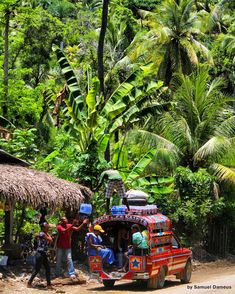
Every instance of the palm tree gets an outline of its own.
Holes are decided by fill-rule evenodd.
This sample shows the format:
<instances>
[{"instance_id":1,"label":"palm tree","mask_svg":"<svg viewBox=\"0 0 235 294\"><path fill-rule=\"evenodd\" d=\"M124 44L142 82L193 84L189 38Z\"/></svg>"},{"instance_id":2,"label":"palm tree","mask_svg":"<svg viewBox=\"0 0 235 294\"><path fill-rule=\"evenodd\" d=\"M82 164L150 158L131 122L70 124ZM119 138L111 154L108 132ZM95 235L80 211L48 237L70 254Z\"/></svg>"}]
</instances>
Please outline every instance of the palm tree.
<instances>
[{"instance_id":1,"label":"palm tree","mask_svg":"<svg viewBox=\"0 0 235 294\"><path fill-rule=\"evenodd\" d=\"M174 158L178 158L177 164L189 167L193 172L201 168L205 168L211 173L215 175L221 180L228 179L235 182L235 170L233 166L223 166L223 159L229 154L235 143L235 112L229 103L235 99L225 97L220 91L223 81L220 77L210 82L208 71L204 69L199 69L196 73L190 76L181 75L173 78L173 84L175 88L175 93L173 99L176 103L176 107L171 111L164 114L160 120L159 132L154 134L146 131L142 131L151 142L151 148L153 148L153 140L166 151L161 153L164 159L174 154Z\"/></svg>"},{"instance_id":2,"label":"palm tree","mask_svg":"<svg viewBox=\"0 0 235 294\"><path fill-rule=\"evenodd\" d=\"M225 4L226 1L222 0L215 4L208 5L208 3L202 4L202 9L198 12L198 16L202 25L201 30L202 28L203 33L208 34L217 34L222 32L226 33L227 32L227 28L226 17L227 19L226 12L227 8Z\"/></svg>"},{"instance_id":3,"label":"palm tree","mask_svg":"<svg viewBox=\"0 0 235 294\"><path fill-rule=\"evenodd\" d=\"M194 1L190 0L165 0L161 5L159 10L154 13L141 10L139 10L139 13L142 18L142 23L150 29L146 30L138 34L130 46L130 54L133 59L137 59L143 62L153 62L158 70L159 79L164 80L168 85L174 72L179 72L186 74L190 74L195 66L199 64L198 52L206 57L208 61L212 63L209 51L204 45L197 40L197 36L200 35L200 23L197 17L197 13L195 9Z\"/></svg>"}]
</instances>

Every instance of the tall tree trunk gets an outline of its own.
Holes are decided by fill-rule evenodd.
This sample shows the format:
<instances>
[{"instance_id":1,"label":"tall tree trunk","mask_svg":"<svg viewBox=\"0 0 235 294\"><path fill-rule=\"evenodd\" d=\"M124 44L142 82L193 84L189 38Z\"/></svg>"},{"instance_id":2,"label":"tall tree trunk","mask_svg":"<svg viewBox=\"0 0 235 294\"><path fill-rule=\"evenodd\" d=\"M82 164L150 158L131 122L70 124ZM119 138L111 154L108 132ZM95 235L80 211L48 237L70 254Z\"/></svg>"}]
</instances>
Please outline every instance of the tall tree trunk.
<instances>
[{"instance_id":1,"label":"tall tree trunk","mask_svg":"<svg viewBox=\"0 0 235 294\"><path fill-rule=\"evenodd\" d=\"M102 20L100 34L99 39L97 56L98 58L98 76L100 83L100 91L104 96L105 97L104 78L104 71L103 56L105 35L107 27L108 10L109 0L103 0L102 15Z\"/></svg>"},{"instance_id":2,"label":"tall tree trunk","mask_svg":"<svg viewBox=\"0 0 235 294\"><path fill-rule=\"evenodd\" d=\"M99 38L98 49L97 53L98 63L98 76L100 83L100 91L103 95L105 101L106 96L104 84L104 66L103 62L104 48L105 32L106 33L107 26L108 10L109 0L103 0L102 15L102 20L100 33ZM110 144L108 143L105 153L104 158L105 156L106 161L110 162ZM101 109L103 106L104 105L101 105Z\"/></svg>"},{"instance_id":3,"label":"tall tree trunk","mask_svg":"<svg viewBox=\"0 0 235 294\"><path fill-rule=\"evenodd\" d=\"M8 90L9 72L9 33L10 15L11 14L10 10L6 10L5 15L5 20L4 39L4 62L3 66L4 68L4 76L3 83L4 85L3 100L2 110L4 118L8 118Z\"/></svg>"}]
</instances>

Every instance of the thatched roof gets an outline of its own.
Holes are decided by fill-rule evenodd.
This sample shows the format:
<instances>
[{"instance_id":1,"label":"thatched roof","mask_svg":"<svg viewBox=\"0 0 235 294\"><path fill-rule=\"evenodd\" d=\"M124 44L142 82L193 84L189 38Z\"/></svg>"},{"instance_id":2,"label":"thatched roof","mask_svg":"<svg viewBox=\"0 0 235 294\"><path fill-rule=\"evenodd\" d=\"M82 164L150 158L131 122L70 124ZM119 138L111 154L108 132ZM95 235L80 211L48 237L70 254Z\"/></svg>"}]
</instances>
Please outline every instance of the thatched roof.
<instances>
[{"instance_id":1,"label":"thatched roof","mask_svg":"<svg viewBox=\"0 0 235 294\"><path fill-rule=\"evenodd\" d=\"M22 160L16 157L15 157L7 152L1 149L0 150L0 164L8 164L8 163L12 164L16 164L22 166L29 166L30 164L25 161Z\"/></svg>"},{"instance_id":2,"label":"thatched roof","mask_svg":"<svg viewBox=\"0 0 235 294\"><path fill-rule=\"evenodd\" d=\"M57 178L51 174L16 165L0 164L0 199L4 200L13 201L30 205L35 207L45 202L49 204L50 207L60 207L71 208L75 210L79 208L80 204L91 197L92 192L88 188L78 184L69 182L65 180Z\"/></svg>"}]
</instances>

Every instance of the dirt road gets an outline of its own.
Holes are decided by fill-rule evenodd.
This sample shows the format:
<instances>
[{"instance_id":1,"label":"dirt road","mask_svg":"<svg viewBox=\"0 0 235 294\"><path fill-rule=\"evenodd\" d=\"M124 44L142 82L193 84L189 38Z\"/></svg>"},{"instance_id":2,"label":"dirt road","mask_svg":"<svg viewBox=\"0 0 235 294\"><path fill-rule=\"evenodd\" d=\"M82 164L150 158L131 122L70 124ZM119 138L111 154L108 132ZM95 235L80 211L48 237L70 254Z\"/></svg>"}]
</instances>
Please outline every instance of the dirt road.
<instances>
[{"instance_id":1,"label":"dirt road","mask_svg":"<svg viewBox=\"0 0 235 294\"><path fill-rule=\"evenodd\" d=\"M191 283L187 284L182 284L172 276L167 278L164 289L158 290L148 290L139 287L136 282L118 282L112 290L107 290L96 280L92 279L88 280L86 284L82 285L69 285L65 283L57 283L54 281L55 290L51 291L46 291L46 293L89 294L93 293L98 294L104 292L108 294L139 294L144 292L149 293L158 294L156 293L167 294L207 294L211 293L222 294L235 294L235 264L223 261L218 261L213 263L201 264L196 267L193 273ZM45 293L45 289L42 283L38 282L36 287L32 289L26 288L25 283L22 279L17 278L17 279L0 280L0 293L9 294L34 294Z\"/></svg>"}]
</instances>

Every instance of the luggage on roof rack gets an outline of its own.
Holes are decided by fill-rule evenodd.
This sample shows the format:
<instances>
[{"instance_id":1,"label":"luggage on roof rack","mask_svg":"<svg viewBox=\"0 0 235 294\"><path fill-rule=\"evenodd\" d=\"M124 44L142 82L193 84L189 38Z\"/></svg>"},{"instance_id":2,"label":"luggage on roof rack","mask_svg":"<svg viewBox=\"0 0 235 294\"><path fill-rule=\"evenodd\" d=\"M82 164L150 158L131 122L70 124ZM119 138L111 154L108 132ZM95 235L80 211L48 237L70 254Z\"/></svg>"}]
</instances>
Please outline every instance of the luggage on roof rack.
<instances>
[{"instance_id":1,"label":"luggage on roof rack","mask_svg":"<svg viewBox=\"0 0 235 294\"><path fill-rule=\"evenodd\" d=\"M151 215L156 214L158 213L158 209L156 205L150 205L140 206L134 205L136 206L130 206L130 210L128 211L126 207L127 206L121 205L123 206L113 206L111 210L112 215L124 215L128 214L137 215Z\"/></svg>"},{"instance_id":2,"label":"luggage on roof rack","mask_svg":"<svg viewBox=\"0 0 235 294\"><path fill-rule=\"evenodd\" d=\"M126 192L127 200L129 205L134 205L143 206L147 205L147 200L149 196L148 194L140 190L136 190L132 189Z\"/></svg>"}]
</instances>

